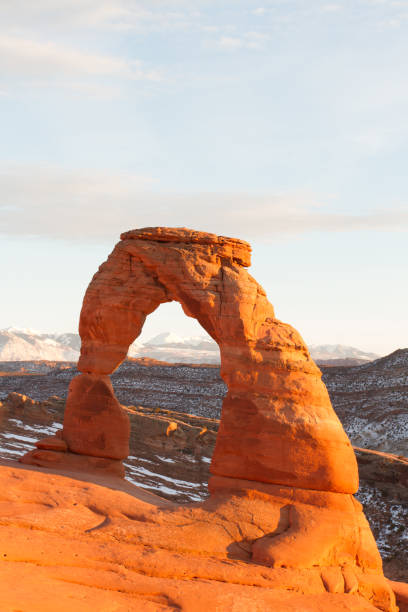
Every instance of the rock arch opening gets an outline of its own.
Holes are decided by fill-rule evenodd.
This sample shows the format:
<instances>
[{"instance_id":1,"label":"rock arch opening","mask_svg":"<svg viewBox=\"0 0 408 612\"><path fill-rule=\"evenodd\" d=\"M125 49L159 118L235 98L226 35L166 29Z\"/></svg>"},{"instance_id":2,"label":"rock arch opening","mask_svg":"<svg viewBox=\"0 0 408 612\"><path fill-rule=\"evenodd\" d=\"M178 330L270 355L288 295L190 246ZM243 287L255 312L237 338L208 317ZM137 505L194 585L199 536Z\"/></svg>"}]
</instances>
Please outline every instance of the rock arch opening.
<instances>
[{"instance_id":1,"label":"rock arch opening","mask_svg":"<svg viewBox=\"0 0 408 612\"><path fill-rule=\"evenodd\" d=\"M209 468L217 434L222 404L227 388L220 376L220 353L218 345L207 334L196 320L186 316L178 302L163 303L147 317L139 337L129 350L128 357L111 376L113 388L116 396L127 412L130 420L130 430L129 455L123 462L125 469L125 478L138 486L176 502L184 503L204 500L208 495Z\"/></svg>"},{"instance_id":2,"label":"rock arch opening","mask_svg":"<svg viewBox=\"0 0 408 612\"><path fill-rule=\"evenodd\" d=\"M133 358L146 358L171 363L202 364L220 364L220 352L218 344L210 337L195 318L189 317L184 313L180 303L175 301L160 304L153 313L147 316L139 337L129 348L128 357Z\"/></svg>"},{"instance_id":3,"label":"rock arch opening","mask_svg":"<svg viewBox=\"0 0 408 612\"><path fill-rule=\"evenodd\" d=\"M129 348L127 358L110 376L116 395L122 405L136 405L152 411L162 409L216 419L220 418L222 402L227 389L225 384L219 376L220 362L220 352L218 344L209 336L196 320L187 318L178 302L160 304L157 309L147 317L139 337ZM182 330L180 322L183 318L191 323ZM183 331L192 334L188 336L183 336ZM166 327L172 331L162 332ZM174 327L178 333L173 332Z\"/></svg>"},{"instance_id":4,"label":"rock arch opening","mask_svg":"<svg viewBox=\"0 0 408 612\"><path fill-rule=\"evenodd\" d=\"M130 421L129 455L123 462L125 470L125 478L134 484L173 501L184 503L204 500L208 495L208 471L214 447L223 398L227 389L219 374L220 354L218 345L209 337L196 320L186 316L178 302L160 304L157 309L147 317L139 337L129 350L128 357L111 376L114 392L121 405L124 406Z\"/></svg>"}]
</instances>

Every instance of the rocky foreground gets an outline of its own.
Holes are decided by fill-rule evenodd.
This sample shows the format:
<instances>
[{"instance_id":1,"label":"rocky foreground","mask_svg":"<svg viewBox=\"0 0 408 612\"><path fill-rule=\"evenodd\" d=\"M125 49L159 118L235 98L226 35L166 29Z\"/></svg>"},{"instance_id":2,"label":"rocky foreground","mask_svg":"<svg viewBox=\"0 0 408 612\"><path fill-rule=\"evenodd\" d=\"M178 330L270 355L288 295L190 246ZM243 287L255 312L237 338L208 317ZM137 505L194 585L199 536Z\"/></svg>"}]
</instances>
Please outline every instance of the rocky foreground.
<instances>
[{"instance_id":1,"label":"rocky foreground","mask_svg":"<svg viewBox=\"0 0 408 612\"><path fill-rule=\"evenodd\" d=\"M270 501L261 494L242 493L239 497L215 496L202 505L193 504L177 506L118 479L79 479L71 474L54 474L47 470L40 472L31 467L0 465L0 526L2 558L0 565L0 599L3 611L46 612L57 609L61 612L88 612L92 609L102 612L160 612L171 611L200 612L232 610L236 612L263 612L270 609L279 612L315 612L319 610L366 612L377 610L396 610L388 592L379 584L370 602L366 599L374 580L369 570L359 571L358 579L349 569L315 567L306 570L267 567L251 562L245 538L239 544L240 535L258 537L264 533L253 517L262 517L263 524L270 514Z\"/></svg>"},{"instance_id":2,"label":"rocky foreground","mask_svg":"<svg viewBox=\"0 0 408 612\"><path fill-rule=\"evenodd\" d=\"M209 467L220 420L154 407L128 406L124 407L131 421L130 455L125 462L126 476L128 481L150 492L155 493L173 502L185 503L205 500L208 496ZM408 521L408 459L390 454L355 447L360 473L360 487L357 497L362 502L383 559L385 573L390 579L408 581L408 534L406 528ZM65 403L62 398L54 397L42 402L13 393L1 405L0 458L16 460L31 449L36 442L45 436L51 436L62 428ZM148 366L154 378L155 366Z\"/></svg>"},{"instance_id":3,"label":"rocky foreground","mask_svg":"<svg viewBox=\"0 0 408 612\"><path fill-rule=\"evenodd\" d=\"M122 404L127 405L132 424L131 453L125 464L127 479L171 500L181 502L202 500L207 494L208 470L214 444L225 386L219 375L219 368L212 366L171 365L144 359L125 361L112 376L115 391ZM394 353L371 364L355 367L322 368L332 401L354 445L361 449L356 451L359 464L360 486L358 497L363 504L383 558L386 575L390 578L408 580L408 480L407 473L408 437L408 350ZM51 435L61 428L68 384L77 371L73 363L49 362L0 362L0 396L3 400L3 407L0 411L0 457L15 459L31 449L36 441L47 435ZM35 400L21 403L19 399L7 409L5 399L9 393L15 391L26 394ZM183 430L190 431L196 437L205 427L208 432L199 436L200 444L183 441ZM169 436L163 436L170 422L178 422L178 431ZM52 396L59 396L47 401Z\"/></svg>"}]
</instances>

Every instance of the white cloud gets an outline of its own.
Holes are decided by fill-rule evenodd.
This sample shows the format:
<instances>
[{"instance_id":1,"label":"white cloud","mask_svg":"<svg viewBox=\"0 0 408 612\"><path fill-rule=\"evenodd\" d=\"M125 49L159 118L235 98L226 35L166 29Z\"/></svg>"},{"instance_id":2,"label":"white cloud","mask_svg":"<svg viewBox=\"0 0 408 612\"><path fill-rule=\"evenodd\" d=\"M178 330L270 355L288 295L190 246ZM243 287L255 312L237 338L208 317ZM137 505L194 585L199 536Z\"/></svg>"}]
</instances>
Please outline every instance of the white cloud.
<instances>
[{"instance_id":1,"label":"white cloud","mask_svg":"<svg viewBox=\"0 0 408 612\"><path fill-rule=\"evenodd\" d=\"M238 36L221 36L217 43L219 48L226 50L236 50L241 48L258 49L262 47L269 38L267 34L255 31L250 31Z\"/></svg>"},{"instance_id":2,"label":"white cloud","mask_svg":"<svg viewBox=\"0 0 408 612\"><path fill-rule=\"evenodd\" d=\"M246 45L250 48L258 48L262 47L269 38L267 34L255 31L248 31L244 36Z\"/></svg>"},{"instance_id":3,"label":"white cloud","mask_svg":"<svg viewBox=\"0 0 408 612\"><path fill-rule=\"evenodd\" d=\"M220 47L225 49L232 50L239 48L243 46L243 42L241 38L235 37L226 36L222 36L219 40L219 45Z\"/></svg>"},{"instance_id":4,"label":"white cloud","mask_svg":"<svg viewBox=\"0 0 408 612\"><path fill-rule=\"evenodd\" d=\"M5 27L15 27L19 29L30 28L83 28L121 30L131 29L140 30L161 30L187 27L200 17L199 11L191 8L191 4L186 1L180 0L159 1L151 0L35 0L13 0L13 2L0 2L0 22Z\"/></svg>"},{"instance_id":5,"label":"white cloud","mask_svg":"<svg viewBox=\"0 0 408 612\"><path fill-rule=\"evenodd\" d=\"M383 21L383 25L387 25L390 27L394 28L398 28L402 25L403 21L402 19L394 18L393 19L389 19L384 22Z\"/></svg>"},{"instance_id":6,"label":"white cloud","mask_svg":"<svg viewBox=\"0 0 408 612\"><path fill-rule=\"evenodd\" d=\"M338 4L323 4L321 8L322 11L325 12L338 12L342 10L342 5Z\"/></svg>"},{"instance_id":7,"label":"white cloud","mask_svg":"<svg viewBox=\"0 0 408 612\"><path fill-rule=\"evenodd\" d=\"M159 80L160 76L157 72L143 69L140 62L130 62L121 58L90 53L71 47L59 45L53 42L43 42L12 36L2 35L0 39L0 69L2 73L15 78L24 77L71 76L92 76L96 77L103 76L118 77L128 79L136 79Z\"/></svg>"},{"instance_id":8,"label":"white cloud","mask_svg":"<svg viewBox=\"0 0 408 612\"><path fill-rule=\"evenodd\" d=\"M221 30L221 27L216 25L203 25L201 28L202 31L211 33L218 32Z\"/></svg>"},{"instance_id":9,"label":"white cloud","mask_svg":"<svg viewBox=\"0 0 408 612\"><path fill-rule=\"evenodd\" d=\"M260 195L224 193L175 194L153 192L154 182L150 177L141 177L130 174L90 170L68 170L47 166L20 167L6 168L0 175L0 232L10 235L33 235L57 238L91 240L116 239L121 232L136 227L161 225L176 226L189 226L201 230L250 239L257 238L266 239L302 233L364 230L395 231L408 229L408 208L387 210L356 215L334 212L319 203L319 198L309 193L292 193Z\"/></svg>"},{"instance_id":10,"label":"white cloud","mask_svg":"<svg viewBox=\"0 0 408 612\"><path fill-rule=\"evenodd\" d=\"M266 13L266 9L264 7L260 7L253 10L252 13L257 16L262 16Z\"/></svg>"}]
</instances>

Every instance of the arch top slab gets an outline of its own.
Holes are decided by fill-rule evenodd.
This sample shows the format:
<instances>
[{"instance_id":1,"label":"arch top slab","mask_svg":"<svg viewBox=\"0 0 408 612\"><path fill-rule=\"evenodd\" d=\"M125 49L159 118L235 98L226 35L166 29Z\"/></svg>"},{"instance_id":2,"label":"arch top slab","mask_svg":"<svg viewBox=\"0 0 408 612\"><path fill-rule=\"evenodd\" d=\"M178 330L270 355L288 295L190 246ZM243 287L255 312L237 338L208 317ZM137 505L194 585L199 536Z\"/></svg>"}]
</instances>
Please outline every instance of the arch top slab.
<instances>
[{"instance_id":1,"label":"arch top slab","mask_svg":"<svg viewBox=\"0 0 408 612\"><path fill-rule=\"evenodd\" d=\"M251 264L251 245L247 242L240 239L232 238L185 228L151 227L127 231L121 234L121 240L147 240L157 242L199 245L210 245L217 248L217 252L220 257L224 256L231 259L244 267L249 267Z\"/></svg>"}]
</instances>

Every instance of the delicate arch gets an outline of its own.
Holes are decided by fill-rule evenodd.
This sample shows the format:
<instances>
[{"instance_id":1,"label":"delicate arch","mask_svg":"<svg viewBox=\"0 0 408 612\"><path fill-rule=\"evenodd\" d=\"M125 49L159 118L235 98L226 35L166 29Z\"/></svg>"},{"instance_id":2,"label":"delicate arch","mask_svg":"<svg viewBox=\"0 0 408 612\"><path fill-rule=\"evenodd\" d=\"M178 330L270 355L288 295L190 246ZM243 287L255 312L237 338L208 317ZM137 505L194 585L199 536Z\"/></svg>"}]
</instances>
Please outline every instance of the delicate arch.
<instances>
[{"instance_id":1,"label":"delicate arch","mask_svg":"<svg viewBox=\"0 0 408 612\"><path fill-rule=\"evenodd\" d=\"M313 362L301 337L292 327L277 320L262 288L249 274L245 268L250 265L250 246L242 241L181 228L146 228L125 233L106 262L99 268L86 292L80 319L81 355L78 366L82 372L94 375L109 375L125 358L130 345L140 333L146 317L163 302L178 300L187 315L195 318L219 345L221 358L221 374L228 386L228 392L224 400L220 428L211 468L213 475L321 490L354 493L358 488L357 470L353 450L332 407L319 370Z\"/></svg>"}]
</instances>

